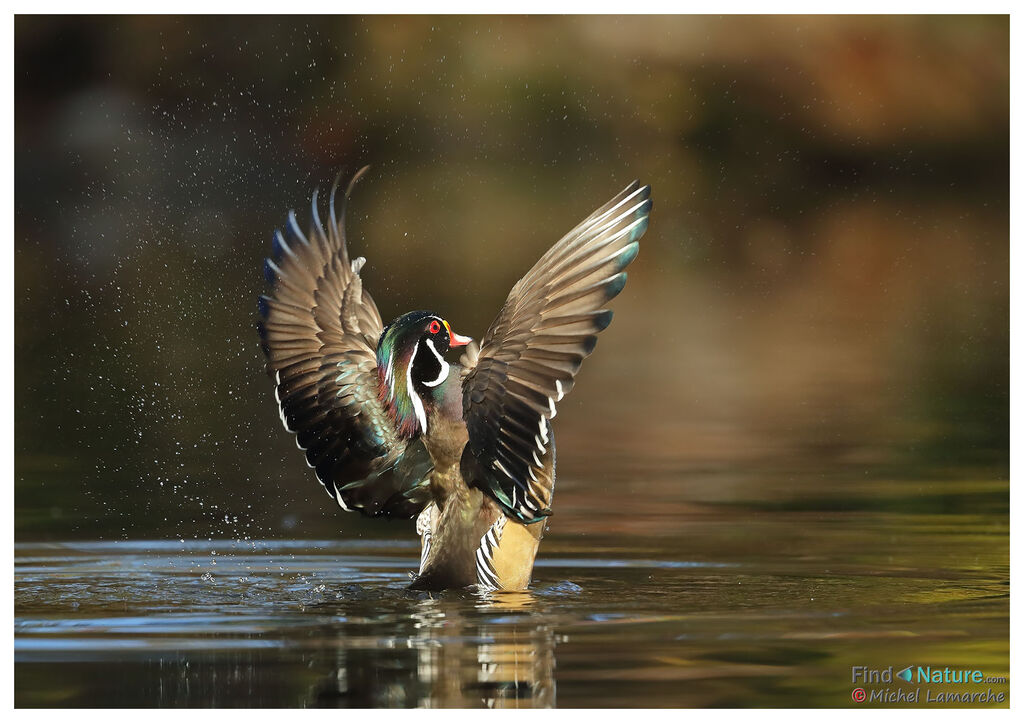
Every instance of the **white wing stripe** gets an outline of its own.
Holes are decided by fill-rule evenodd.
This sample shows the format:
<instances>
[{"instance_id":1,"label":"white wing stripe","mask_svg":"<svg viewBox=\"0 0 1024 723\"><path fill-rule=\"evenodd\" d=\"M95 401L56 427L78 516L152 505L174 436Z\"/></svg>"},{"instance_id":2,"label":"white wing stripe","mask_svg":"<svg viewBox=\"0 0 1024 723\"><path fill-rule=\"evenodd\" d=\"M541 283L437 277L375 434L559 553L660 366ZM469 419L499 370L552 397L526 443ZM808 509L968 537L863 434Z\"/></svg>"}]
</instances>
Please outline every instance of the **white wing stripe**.
<instances>
[{"instance_id":1,"label":"white wing stripe","mask_svg":"<svg viewBox=\"0 0 1024 723\"><path fill-rule=\"evenodd\" d=\"M641 208L647 202L646 199L626 210L610 221L606 223L601 219L599 227L592 231L591 230L598 226L598 222L588 228L588 233L596 237L610 229L627 218ZM629 197L612 209L606 213L611 214L615 212L624 205L634 196L644 190L641 188L636 191Z\"/></svg>"},{"instance_id":2,"label":"white wing stripe","mask_svg":"<svg viewBox=\"0 0 1024 723\"><path fill-rule=\"evenodd\" d=\"M515 481L515 477L510 473L500 460L494 460L494 466L506 475L511 480Z\"/></svg>"},{"instance_id":3,"label":"white wing stripe","mask_svg":"<svg viewBox=\"0 0 1024 723\"><path fill-rule=\"evenodd\" d=\"M589 229L593 228L604 221L608 216L613 214L624 205L628 204L632 199L645 190L643 185L624 198L614 206L598 216L594 217L591 223L584 228ZM634 211L642 205L642 203L633 207Z\"/></svg>"},{"instance_id":4,"label":"white wing stripe","mask_svg":"<svg viewBox=\"0 0 1024 723\"><path fill-rule=\"evenodd\" d=\"M344 511L352 511L351 507L348 507L342 497L340 490L335 486L335 495L338 503Z\"/></svg>"}]
</instances>

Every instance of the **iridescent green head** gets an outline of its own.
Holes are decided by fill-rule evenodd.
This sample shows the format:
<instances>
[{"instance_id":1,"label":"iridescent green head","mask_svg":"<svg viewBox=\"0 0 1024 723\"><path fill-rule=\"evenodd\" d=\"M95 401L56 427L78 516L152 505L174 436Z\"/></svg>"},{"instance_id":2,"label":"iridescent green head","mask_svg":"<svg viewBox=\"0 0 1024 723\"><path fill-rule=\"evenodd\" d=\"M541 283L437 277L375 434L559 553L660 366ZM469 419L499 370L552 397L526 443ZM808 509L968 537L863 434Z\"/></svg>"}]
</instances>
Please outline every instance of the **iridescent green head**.
<instances>
[{"instance_id":1,"label":"iridescent green head","mask_svg":"<svg viewBox=\"0 0 1024 723\"><path fill-rule=\"evenodd\" d=\"M443 356L450 348L465 346L472 339L454 333L448 323L438 315L427 311L414 311L400 316L384 329L377 346L377 366L379 385L379 398L394 421L399 433L408 438L427 432L427 418L424 396L429 390L442 384L449 376L450 366Z\"/></svg>"}]
</instances>

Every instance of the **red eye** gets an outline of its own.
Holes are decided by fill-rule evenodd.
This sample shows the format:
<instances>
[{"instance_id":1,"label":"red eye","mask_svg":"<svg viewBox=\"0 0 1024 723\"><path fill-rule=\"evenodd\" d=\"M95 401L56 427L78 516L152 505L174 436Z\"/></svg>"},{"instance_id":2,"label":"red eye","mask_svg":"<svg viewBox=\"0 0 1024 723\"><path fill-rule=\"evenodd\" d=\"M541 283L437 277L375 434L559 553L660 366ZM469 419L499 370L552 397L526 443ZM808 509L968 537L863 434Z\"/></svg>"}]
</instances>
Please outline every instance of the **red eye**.
<instances>
[{"instance_id":1,"label":"red eye","mask_svg":"<svg viewBox=\"0 0 1024 723\"><path fill-rule=\"evenodd\" d=\"M429 332L432 334L437 334L440 330L440 323L436 320L432 320L429 327Z\"/></svg>"}]
</instances>

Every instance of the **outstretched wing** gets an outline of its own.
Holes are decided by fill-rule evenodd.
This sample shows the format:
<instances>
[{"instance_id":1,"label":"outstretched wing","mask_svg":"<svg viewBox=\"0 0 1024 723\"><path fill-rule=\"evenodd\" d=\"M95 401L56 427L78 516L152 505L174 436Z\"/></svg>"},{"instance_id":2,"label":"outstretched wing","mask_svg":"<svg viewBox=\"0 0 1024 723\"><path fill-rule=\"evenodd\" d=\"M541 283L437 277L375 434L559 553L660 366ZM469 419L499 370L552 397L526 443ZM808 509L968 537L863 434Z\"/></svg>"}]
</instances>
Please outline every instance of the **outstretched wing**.
<instances>
[{"instance_id":1,"label":"outstretched wing","mask_svg":"<svg viewBox=\"0 0 1024 723\"><path fill-rule=\"evenodd\" d=\"M591 215L554 245L511 290L501 311L484 336L474 368L463 379L464 416L469 432L468 448L476 459L462 467L474 476L472 481L493 497L507 514L524 523L535 522L550 514L550 484L546 482L542 463L552 441L548 422L556 416L555 403L571 390L581 362L596 346L596 334L608 326L613 313L600 307L620 292L626 281L625 267L637 256L638 240L647 228L651 208L650 187L635 182Z\"/></svg>"},{"instance_id":2,"label":"outstretched wing","mask_svg":"<svg viewBox=\"0 0 1024 723\"><path fill-rule=\"evenodd\" d=\"M424 481L430 470L429 458L421 443L408 444L400 438L377 398L376 345L384 326L372 297L363 289L359 272L366 259L350 260L343 229L345 204L352 188L367 169L354 175L342 200L340 221L335 214L336 181L331 191L328 229L324 229L317 206L317 193L313 195L309 235L303 234L293 211L289 215L285 233L275 232L273 257L266 260L265 273L272 292L259 298L259 307L263 320L259 326L269 374L273 377L282 421L287 430L296 434L297 445L305 452L306 461L330 495L346 510L357 509L368 515L413 516L430 498Z\"/></svg>"}]
</instances>

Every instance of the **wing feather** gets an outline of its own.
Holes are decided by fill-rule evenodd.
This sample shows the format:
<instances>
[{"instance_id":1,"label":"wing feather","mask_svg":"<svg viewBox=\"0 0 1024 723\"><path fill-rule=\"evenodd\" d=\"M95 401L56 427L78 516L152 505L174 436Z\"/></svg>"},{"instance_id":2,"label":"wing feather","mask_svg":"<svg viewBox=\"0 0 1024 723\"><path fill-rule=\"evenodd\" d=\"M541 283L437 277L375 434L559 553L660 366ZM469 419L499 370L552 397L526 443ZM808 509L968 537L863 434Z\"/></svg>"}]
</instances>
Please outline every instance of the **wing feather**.
<instances>
[{"instance_id":1,"label":"wing feather","mask_svg":"<svg viewBox=\"0 0 1024 723\"><path fill-rule=\"evenodd\" d=\"M557 413L555 404L570 392L583 359L595 349L596 335L610 324L612 311L600 308L623 289L627 277L623 270L635 257L651 211L650 188L635 181L552 246L511 291L503 307L485 335L478 351L468 352L462 363L468 368L463 379L464 415L469 432L468 452L473 458L469 464L464 457L463 470L511 516L523 523L537 522L550 514L551 486L541 464L554 441L549 422Z\"/></svg>"},{"instance_id":2,"label":"wing feather","mask_svg":"<svg viewBox=\"0 0 1024 723\"><path fill-rule=\"evenodd\" d=\"M331 188L328 226L325 230L318 208L318 192L313 193L309 231L304 234L293 211L288 214L284 232L276 231L273 237L274 256L266 261L265 270L272 292L260 298L259 309L263 319L259 328L284 428L296 434L296 441L325 490L346 510L358 510L368 515L415 516L429 499L425 481L431 467L421 442L407 443L399 437L377 398L376 344L383 330L381 316L358 274L366 259L350 261L344 231L345 201L366 168L352 178L343 199L339 218L335 204L338 182Z\"/></svg>"}]
</instances>

